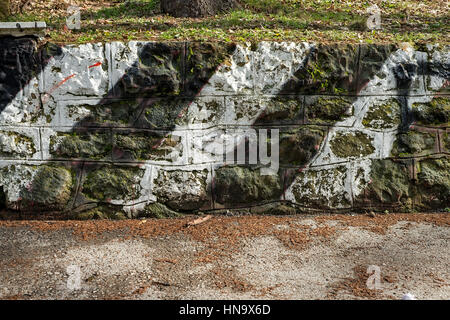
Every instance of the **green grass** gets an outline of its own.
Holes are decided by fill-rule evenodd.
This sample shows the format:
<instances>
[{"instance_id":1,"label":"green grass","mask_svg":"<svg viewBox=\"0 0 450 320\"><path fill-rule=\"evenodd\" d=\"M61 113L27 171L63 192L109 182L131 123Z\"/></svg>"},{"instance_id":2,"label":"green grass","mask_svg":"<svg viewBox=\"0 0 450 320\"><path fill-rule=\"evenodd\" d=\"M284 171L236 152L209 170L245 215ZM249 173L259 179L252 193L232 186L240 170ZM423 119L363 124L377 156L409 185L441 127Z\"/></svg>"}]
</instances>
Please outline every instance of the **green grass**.
<instances>
[{"instance_id":1,"label":"green grass","mask_svg":"<svg viewBox=\"0 0 450 320\"><path fill-rule=\"evenodd\" d=\"M50 27L49 36L52 41L82 43L89 42L138 39L143 40L195 40L248 41L273 40L338 42L369 43L402 42L416 42L421 43L432 42L449 43L448 8L439 0L428 1L396 0L354 1L308 0L241 0L242 8L226 14L200 19L172 18L159 12L159 0L134 1L116 0L100 0L96 7L82 10L81 30L65 30L65 7L50 15L47 10L31 7L26 13L10 16L9 21L24 21L45 20ZM382 29L374 31L366 30L366 22L369 15L366 10L375 3L382 9ZM89 0L78 0L81 5ZM35 0L35 4L47 0Z\"/></svg>"}]
</instances>

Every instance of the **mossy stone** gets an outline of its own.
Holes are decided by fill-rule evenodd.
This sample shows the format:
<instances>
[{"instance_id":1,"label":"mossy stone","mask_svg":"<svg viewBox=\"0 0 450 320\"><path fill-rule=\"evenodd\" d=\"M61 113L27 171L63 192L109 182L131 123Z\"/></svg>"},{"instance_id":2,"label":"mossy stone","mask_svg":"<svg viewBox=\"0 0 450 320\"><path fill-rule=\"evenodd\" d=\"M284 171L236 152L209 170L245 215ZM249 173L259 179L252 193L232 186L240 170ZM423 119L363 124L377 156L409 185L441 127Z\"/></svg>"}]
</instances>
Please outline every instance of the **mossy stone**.
<instances>
[{"instance_id":1,"label":"mossy stone","mask_svg":"<svg viewBox=\"0 0 450 320\"><path fill-rule=\"evenodd\" d=\"M21 206L26 210L36 208L40 210L56 210L63 209L69 200L71 196L73 181L71 172L65 168L45 165L36 168L37 172L34 176L29 188L23 189L21 193L23 205Z\"/></svg>"},{"instance_id":2,"label":"mossy stone","mask_svg":"<svg viewBox=\"0 0 450 320\"><path fill-rule=\"evenodd\" d=\"M401 122L401 106L397 100L389 100L388 102L378 105L371 105L362 122L363 126L375 129L379 129L394 128L399 126Z\"/></svg>"},{"instance_id":3,"label":"mossy stone","mask_svg":"<svg viewBox=\"0 0 450 320\"><path fill-rule=\"evenodd\" d=\"M375 151L375 147L373 145L373 138L362 132L359 131L355 132L340 132L336 133L335 137L331 140L330 145L332 152L337 156L342 158L353 157L359 157L366 156L371 154Z\"/></svg>"},{"instance_id":4,"label":"mossy stone","mask_svg":"<svg viewBox=\"0 0 450 320\"><path fill-rule=\"evenodd\" d=\"M143 170L136 168L103 167L93 171L87 175L86 180L83 185L83 192L92 199L96 199L102 201L115 199L116 200L127 200L137 198L139 197L140 189L139 182L143 175Z\"/></svg>"},{"instance_id":5,"label":"mossy stone","mask_svg":"<svg viewBox=\"0 0 450 320\"><path fill-rule=\"evenodd\" d=\"M445 97L435 98L430 102L428 103L414 103L412 106L413 115L418 124L427 125L438 125L436 126L445 125L449 125L450 121L450 99Z\"/></svg>"},{"instance_id":6,"label":"mossy stone","mask_svg":"<svg viewBox=\"0 0 450 320\"><path fill-rule=\"evenodd\" d=\"M222 204L246 204L268 200L278 199L281 195L282 191L282 182L279 176L275 175L261 175L259 169L255 168L237 167L224 167L217 169L215 177L215 200Z\"/></svg>"}]
</instances>

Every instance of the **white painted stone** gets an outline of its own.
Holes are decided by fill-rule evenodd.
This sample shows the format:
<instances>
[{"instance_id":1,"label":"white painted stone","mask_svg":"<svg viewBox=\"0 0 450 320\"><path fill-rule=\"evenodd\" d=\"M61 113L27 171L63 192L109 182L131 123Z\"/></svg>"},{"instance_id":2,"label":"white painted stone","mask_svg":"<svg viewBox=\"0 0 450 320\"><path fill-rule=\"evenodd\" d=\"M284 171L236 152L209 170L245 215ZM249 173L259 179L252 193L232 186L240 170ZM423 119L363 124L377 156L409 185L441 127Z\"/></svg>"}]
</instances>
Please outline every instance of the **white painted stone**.
<instances>
[{"instance_id":1,"label":"white painted stone","mask_svg":"<svg viewBox=\"0 0 450 320\"><path fill-rule=\"evenodd\" d=\"M100 43L95 44L69 45L61 47L62 54L51 58L44 71L44 86L45 94L53 97L57 100L63 100L87 97L102 97L108 92L108 69L104 46ZM101 63L100 66L95 64Z\"/></svg>"}]
</instances>

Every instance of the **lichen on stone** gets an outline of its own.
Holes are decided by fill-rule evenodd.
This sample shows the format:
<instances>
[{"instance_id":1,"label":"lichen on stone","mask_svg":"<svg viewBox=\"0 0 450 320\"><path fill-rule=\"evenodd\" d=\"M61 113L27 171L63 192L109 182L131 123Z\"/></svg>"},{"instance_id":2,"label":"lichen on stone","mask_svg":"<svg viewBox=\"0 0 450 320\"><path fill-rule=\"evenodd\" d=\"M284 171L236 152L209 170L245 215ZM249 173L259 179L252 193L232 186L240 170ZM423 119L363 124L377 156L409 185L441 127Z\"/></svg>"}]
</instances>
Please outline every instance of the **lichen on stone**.
<instances>
[{"instance_id":1,"label":"lichen on stone","mask_svg":"<svg viewBox=\"0 0 450 320\"><path fill-rule=\"evenodd\" d=\"M110 154L112 147L109 134L97 132L81 133L72 132L74 133L60 133L50 138L50 154L55 157L68 158L102 159L110 156Z\"/></svg>"},{"instance_id":2,"label":"lichen on stone","mask_svg":"<svg viewBox=\"0 0 450 320\"><path fill-rule=\"evenodd\" d=\"M280 164L295 166L304 166L317 154L326 134L323 128L309 126L305 126L298 129L283 133L280 136L279 148Z\"/></svg>"},{"instance_id":3,"label":"lichen on stone","mask_svg":"<svg viewBox=\"0 0 450 320\"><path fill-rule=\"evenodd\" d=\"M67 168L48 165L35 167L36 172L33 177L31 182L28 187L22 189L21 195L22 201L21 209L29 210L37 209L42 210L59 210L63 209L71 197L73 182L73 175Z\"/></svg>"},{"instance_id":4,"label":"lichen on stone","mask_svg":"<svg viewBox=\"0 0 450 320\"><path fill-rule=\"evenodd\" d=\"M373 145L373 138L366 134L357 130L356 132L337 132L330 142L330 146L333 153L337 156L341 158L356 157L361 157L369 155L375 152L375 148Z\"/></svg>"},{"instance_id":5,"label":"lichen on stone","mask_svg":"<svg viewBox=\"0 0 450 320\"><path fill-rule=\"evenodd\" d=\"M352 102L350 98L339 97L331 98L320 97L315 101L305 108L306 117L310 123L325 123L341 121L345 118L353 114L352 106Z\"/></svg>"},{"instance_id":6,"label":"lichen on stone","mask_svg":"<svg viewBox=\"0 0 450 320\"><path fill-rule=\"evenodd\" d=\"M160 170L153 184L153 192L156 196L159 203L162 203L173 210L180 211L192 211L200 209L210 200L207 183L208 174L208 170L204 169L205 170L196 170L188 171L178 170L168 171Z\"/></svg>"},{"instance_id":7,"label":"lichen on stone","mask_svg":"<svg viewBox=\"0 0 450 320\"><path fill-rule=\"evenodd\" d=\"M436 137L433 133L412 131L412 130L405 133L401 133L397 135L397 138L393 145L392 152L392 156L406 157L422 155L434 153L434 150L436 141Z\"/></svg>"},{"instance_id":8,"label":"lichen on stone","mask_svg":"<svg viewBox=\"0 0 450 320\"><path fill-rule=\"evenodd\" d=\"M379 129L394 128L399 126L401 122L401 105L396 99L392 99L388 101L381 104L372 104L366 114L361 123L366 127L375 129Z\"/></svg>"},{"instance_id":9,"label":"lichen on stone","mask_svg":"<svg viewBox=\"0 0 450 320\"><path fill-rule=\"evenodd\" d=\"M236 167L224 167L220 168L215 172L214 189L215 201L216 201L222 204L229 204L250 203L278 199L281 195L283 186L280 177L277 175L261 175L259 169L246 167L234 166Z\"/></svg>"},{"instance_id":10,"label":"lichen on stone","mask_svg":"<svg viewBox=\"0 0 450 320\"><path fill-rule=\"evenodd\" d=\"M0 156L9 157L20 157L24 158L27 157L31 157L36 151L33 139L25 135L14 132L8 131L10 132L0 131Z\"/></svg>"},{"instance_id":11,"label":"lichen on stone","mask_svg":"<svg viewBox=\"0 0 450 320\"><path fill-rule=\"evenodd\" d=\"M133 167L128 168L120 167L105 166L92 171L88 174L83 184L83 193L93 199L101 201L116 200L127 200L139 198L141 188L140 181L143 175L143 170Z\"/></svg>"},{"instance_id":12,"label":"lichen on stone","mask_svg":"<svg viewBox=\"0 0 450 320\"><path fill-rule=\"evenodd\" d=\"M437 126L445 125L449 126L450 120L450 99L445 97L441 97L439 98L435 98L427 103L414 103L412 106L413 115L418 124L429 125L439 125Z\"/></svg>"}]
</instances>

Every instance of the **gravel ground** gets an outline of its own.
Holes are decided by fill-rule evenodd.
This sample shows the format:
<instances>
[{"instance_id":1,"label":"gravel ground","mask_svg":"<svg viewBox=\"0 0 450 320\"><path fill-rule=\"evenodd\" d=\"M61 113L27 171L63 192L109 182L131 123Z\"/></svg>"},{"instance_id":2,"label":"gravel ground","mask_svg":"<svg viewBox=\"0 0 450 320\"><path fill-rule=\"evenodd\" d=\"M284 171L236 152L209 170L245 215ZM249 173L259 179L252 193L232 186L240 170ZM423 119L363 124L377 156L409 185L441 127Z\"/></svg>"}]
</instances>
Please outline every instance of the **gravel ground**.
<instances>
[{"instance_id":1,"label":"gravel ground","mask_svg":"<svg viewBox=\"0 0 450 320\"><path fill-rule=\"evenodd\" d=\"M153 220L81 222L0 221L0 297L4 299L399 299L406 293L411 293L418 299L450 299L450 214L429 214L364 216L226 217L214 217L198 225L188 226L196 217L171 220ZM380 271L370 278L377 278L376 287L367 287L368 266Z\"/></svg>"}]
</instances>

